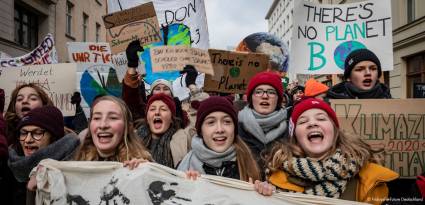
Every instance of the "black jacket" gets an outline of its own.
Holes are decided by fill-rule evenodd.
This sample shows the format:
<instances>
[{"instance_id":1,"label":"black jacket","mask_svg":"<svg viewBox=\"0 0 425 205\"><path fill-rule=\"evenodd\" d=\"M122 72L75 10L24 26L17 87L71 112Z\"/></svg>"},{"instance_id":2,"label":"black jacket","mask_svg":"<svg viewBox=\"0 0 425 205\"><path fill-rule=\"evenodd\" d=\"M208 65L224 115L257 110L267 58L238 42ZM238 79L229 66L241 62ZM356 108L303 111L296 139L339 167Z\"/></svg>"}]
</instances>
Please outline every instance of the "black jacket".
<instances>
[{"instance_id":1,"label":"black jacket","mask_svg":"<svg viewBox=\"0 0 425 205\"><path fill-rule=\"evenodd\" d=\"M375 86L375 87L370 90L366 91L360 90L355 88L351 83L352 82L344 81L330 88L327 93L327 98L332 99L391 99L392 97L390 93L390 89L386 86L383 84L378 82Z\"/></svg>"},{"instance_id":2,"label":"black jacket","mask_svg":"<svg viewBox=\"0 0 425 205\"><path fill-rule=\"evenodd\" d=\"M262 179L265 179L265 171L267 168L267 163L266 161L269 156L273 154L272 152L271 154L272 149L275 145L275 144L284 142L285 139L287 139L288 133L288 128L281 136L277 138L273 141L267 144L265 144L259 140L257 138L247 131L243 129L243 125L239 122L238 129L238 133L242 140L247 144L250 149L253 156L257 163L258 167L260 170Z\"/></svg>"},{"instance_id":3,"label":"black jacket","mask_svg":"<svg viewBox=\"0 0 425 205\"><path fill-rule=\"evenodd\" d=\"M240 180L240 176L238 166L237 161L225 161L227 162L223 162L221 167L215 168L217 167L213 167L205 163L203 164L203 168L206 174L231 178L235 179Z\"/></svg>"}]
</instances>

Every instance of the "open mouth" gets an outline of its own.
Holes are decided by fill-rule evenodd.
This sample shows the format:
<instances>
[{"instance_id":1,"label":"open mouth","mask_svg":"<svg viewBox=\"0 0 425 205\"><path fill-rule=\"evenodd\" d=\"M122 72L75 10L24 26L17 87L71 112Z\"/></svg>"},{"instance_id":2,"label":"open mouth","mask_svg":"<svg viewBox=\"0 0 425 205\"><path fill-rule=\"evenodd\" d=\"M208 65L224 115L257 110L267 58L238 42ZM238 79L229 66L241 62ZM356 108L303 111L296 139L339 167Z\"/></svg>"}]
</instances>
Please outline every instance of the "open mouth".
<instances>
[{"instance_id":1,"label":"open mouth","mask_svg":"<svg viewBox=\"0 0 425 205\"><path fill-rule=\"evenodd\" d=\"M100 143L106 143L110 142L113 136L113 134L108 132L100 132L102 133L98 133L97 136L99 140Z\"/></svg>"},{"instance_id":2,"label":"open mouth","mask_svg":"<svg viewBox=\"0 0 425 205\"><path fill-rule=\"evenodd\" d=\"M160 118L154 118L153 122L155 130L156 129L160 129L162 127L163 123L162 119Z\"/></svg>"},{"instance_id":3,"label":"open mouth","mask_svg":"<svg viewBox=\"0 0 425 205\"><path fill-rule=\"evenodd\" d=\"M214 137L213 140L215 143L220 144L224 144L226 142L227 138L228 137L222 136L218 137Z\"/></svg>"},{"instance_id":4,"label":"open mouth","mask_svg":"<svg viewBox=\"0 0 425 205\"><path fill-rule=\"evenodd\" d=\"M35 152L40 148L37 146L26 145L25 147L24 145L24 152L29 153L27 154L31 154Z\"/></svg>"},{"instance_id":5,"label":"open mouth","mask_svg":"<svg viewBox=\"0 0 425 205\"><path fill-rule=\"evenodd\" d=\"M322 141L324 136L322 135L324 134L318 131L314 131L309 133L308 134L307 136L309 141L312 142L318 142Z\"/></svg>"},{"instance_id":6,"label":"open mouth","mask_svg":"<svg viewBox=\"0 0 425 205\"><path fill-rule=\"evenodd\" d=\"M372 85L372 80L370 79L364 79L366 80L362 80L364 81L362 82L364 86L369 87Z\"/></svg>"},{"instance_id":7,"label":"open mouth","mask_svg":"<svg viewBox=\"0 0 425 205\"><path fill-rule=\"evenodd\" d=\"M270 103L266 102L262 102L261 101L260 106L266 106L264 107L269 106L270 106Z\"/></svg>"},{"instance_id":8,"label":"open mouth","mask_svg":"<svg viewBox=\"0 0 425 205\"><path fill-rule=\"evenodd\" d=\"M21 111L22 114L26 114L30 111L32 110L28 107L23 107L22 106Z\"/></svg>"}]
</instances>

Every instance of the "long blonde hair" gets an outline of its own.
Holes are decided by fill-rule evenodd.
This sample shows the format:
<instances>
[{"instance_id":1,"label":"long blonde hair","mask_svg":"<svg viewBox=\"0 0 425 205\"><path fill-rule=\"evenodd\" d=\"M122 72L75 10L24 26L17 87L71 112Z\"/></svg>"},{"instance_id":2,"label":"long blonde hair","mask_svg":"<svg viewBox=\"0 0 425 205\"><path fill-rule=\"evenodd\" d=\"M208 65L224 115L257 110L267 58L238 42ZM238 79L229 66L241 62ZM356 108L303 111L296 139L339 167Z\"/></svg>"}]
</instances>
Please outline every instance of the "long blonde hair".
<instances>
[{"instance_id":1,"label":"long blonde hair","mask_svg":"<svg viewBox=\"0 0 425 205\"><path fill-rule=\"evenodd\" d=\"M343 155L348 159L353 160L358 164L362 166L368 162L372 162L376 163L381 164L383 160L383 150L374 150L357 135L338 129L332 120L332 122L335 132L334 141L330 150L326 153L325 160L332 156L336 151L336 149L340 149ZM268 158L268 166L271 172L277 171L281 169L284 161L291 161L293 157L307 157L305 152L299 145L296 136L290 136L288 142L276 144L272 150L273 155Z\"/></svg>"},{"instance_id":2,"label":"long blonde hair","mask_svg":"<svg viewBox=\"0 0 425 205\"><path fill-rule=\"evenodd\" d=\"M101 101L109 101L113 102L119 106L122 112L125 126L123 139L117 147L115 155L109 160L121 162L135 158L142 158L147 160L152 161L152 157L147 150L143 145L139 137L136 136L134 129L132 117L131 113L125 103L120 99L113 96L103 96L98 98L93 102L92 107L90 114L90 120L87 135L85 136L83 144L80 146L74 159L80 161L96 161L100 159L100 156L93 142L92 136L90 130L90 126L92 118L93 112L93 108Z\"/></svg>"}]
</instances>

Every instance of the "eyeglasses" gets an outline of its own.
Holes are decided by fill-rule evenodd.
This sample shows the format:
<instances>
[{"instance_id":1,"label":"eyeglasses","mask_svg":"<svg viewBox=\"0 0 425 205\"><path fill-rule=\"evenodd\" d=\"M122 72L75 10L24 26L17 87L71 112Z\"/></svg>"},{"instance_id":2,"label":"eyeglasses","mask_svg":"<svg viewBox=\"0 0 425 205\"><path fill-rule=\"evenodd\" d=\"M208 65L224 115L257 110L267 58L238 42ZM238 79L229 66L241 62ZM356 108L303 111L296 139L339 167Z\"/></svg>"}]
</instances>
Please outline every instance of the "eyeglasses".
<instances>
[{"instance_id":1,"label":"eyeglasses","mask_svg":"<svg viewBox=\"0 0 425 205\"><path fill-rule=\"evenodd\" d=\"M22 130L20 131L19 136L19 140L21 141L25 141L29 133L30 135L31 133L31 137L35 140L37 141L41 140L41 139L44 135L46 131L44 130L37 129L35 130L30 131Z\"/></svg>"},{"instance_id":2,"label":"eyeglasses","mask_svg":"<svg viewBox=\"0 0 425 205\"><path fill-rule=\"evenodd\" d=\"M270 97L276 97L277 95L277 94L276 90L272 89L265 90L259 89L258 90L254 90L254 95L258 97L261 97L265 94L263 93L267 93L267 96Z\"/></svg>"}]
</instances>

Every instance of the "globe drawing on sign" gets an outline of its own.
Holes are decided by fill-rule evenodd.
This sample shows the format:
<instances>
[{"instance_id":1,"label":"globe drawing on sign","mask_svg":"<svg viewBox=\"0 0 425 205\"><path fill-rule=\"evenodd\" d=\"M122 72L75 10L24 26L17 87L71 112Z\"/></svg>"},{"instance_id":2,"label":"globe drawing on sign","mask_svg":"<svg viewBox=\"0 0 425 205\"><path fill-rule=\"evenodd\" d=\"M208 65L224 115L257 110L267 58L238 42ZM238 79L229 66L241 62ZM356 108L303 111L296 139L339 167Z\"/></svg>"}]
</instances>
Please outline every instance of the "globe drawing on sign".
<instances>
[{"instance_id":1,"label":"globe drawing on sign","mask_svg":"<svg viewBox=\"0 0 425 205\"><path fill-rule=\"evenodd\" d=\"M361 43L357 41L347 41L338 45L334 52L334 60L336 64L340 69L344 70L344 65L346 57L353 51L359 49L366 48L366 46Z\"/></svg>"},{"instance_id":2,"label":"globe drawing on sign","mask_svg":"<svg viewBox=\"0 0 425 205\"><path fill-rule=\"evenodd\" d=\"M236 78L239 77L240 73L240 68L238 67L232 67L231 69L230 67L229 73L232 78Z\"/></svg>"},{"instance_id":3,"label":"globe drawing on sign","mask_svg":"<svg viewBox=\"0 0 425 205\"><path fill-rule=\"evenodd\" d=\"M275 70L286 72L288 68L289 57L289 53L288 46L281 40L277 37L269 33L263 32L257 32L259 33L254 33L244 38L239 44L236 48L236 51L241 51L259 53L264 53L269 55L269 59L272 69Z\"/></svg>"},{"instance_id":4,"label":"globe drawing on sign","mask_svg":"<svg viewBox=\"0 0 425 205\"><path fill-rule=\"evenodd\" d=\"M144 80L147 84L152 84L155 80L160 79L164 79L169 81L173 81L180 76L179 71L174 71L152 72L152 64L150 54L150 48L153 47L167 45L191 45L192 43L190 29L189 27L183 24L170 24L165 27L161 28L162 41L144 46L144 50L140 56L141 60L144 64L146 73Z\"/></svg>"},{"instance_id":5,"label":"globe drawing on sign","mask_svg":"<svg viewBox=\"0 0 425 205\"><path fill-rule=\"evenodd\" d=\"M88 68L82 75L80 82L81 93L84 99L90 107L93 101L97 96L104 95L112 95L116 97L120 97L122 92L122 86L118 79L116 71L113 67L102 65L96 65Z\"/></svg>"}]
</instances>

